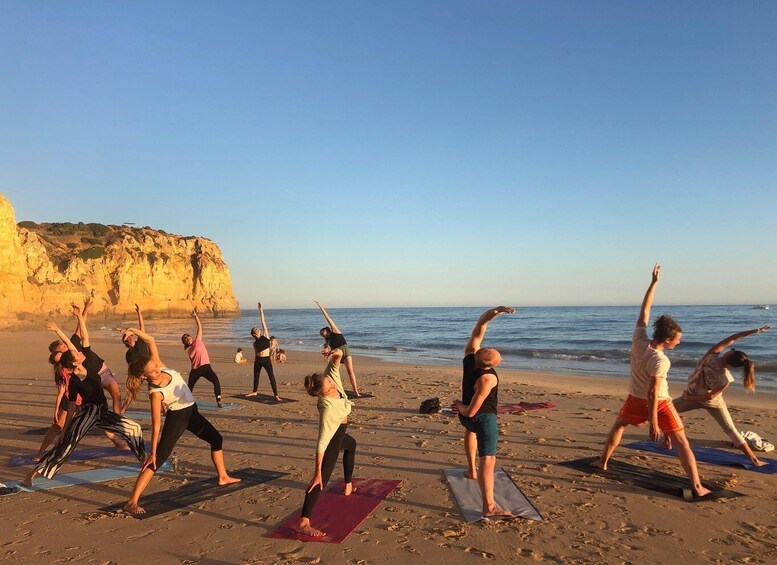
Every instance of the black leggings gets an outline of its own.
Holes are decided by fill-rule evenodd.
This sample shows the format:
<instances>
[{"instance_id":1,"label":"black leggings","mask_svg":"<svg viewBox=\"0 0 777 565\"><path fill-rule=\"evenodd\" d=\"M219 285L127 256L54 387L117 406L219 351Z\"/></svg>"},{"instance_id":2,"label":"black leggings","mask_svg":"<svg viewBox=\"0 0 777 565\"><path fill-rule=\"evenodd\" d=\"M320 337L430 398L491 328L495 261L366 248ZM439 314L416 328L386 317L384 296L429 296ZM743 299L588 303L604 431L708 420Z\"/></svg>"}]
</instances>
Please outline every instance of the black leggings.
<instances>
[{"instance_id":1,"label":"black leggings","mask_svg":"<svg viewBox=\"0 0 777 565\"><path fill-rule=\"evenodd\" d=\"M352 480L355 458L356 443L354 439L346 433L347 428L347 424L341 424L329 443L323 457L322 466L322 481L324 488L329 480L337 462L339 451L343 450L343 459L344 477L345 483L350 483ZM310 518L315 505L322 491L322 487L316 486L313 490L305 495L301 516L304 518Z\"/></svg>"},{"instance_id":2,"label":"black leggings","mask_svg":"<svg viewBox=\"0 0 777 565\"><path fill-rule=\"evenodd\" d=\"M274 376L272 362L270 357L260 357L256 356L254 361L253 374L253 392L257 392L261 369L264 368L268 375L274 396L278 396L276 381Z\"/></svg>"},{"instance_id":3,"label":"black leggings","mask_svg":"<svg viewBox=\"0 0 777 565\"><path fill-rule=\"evenodd\" d=\"M213 370L210 364L200 366L196 369L191 369L188 379L188 387L192 392L197 382L201 377L204 378L213 384L214 389L214 393L217 399L221 399L221 387L219 379L215 372Z\"/></svg>"},{"instance_id":4,"label":"black leggings","mask_svg":"<svg viewBox=\"0 0 777 565\"><path fill-rule=\"evenodd\" d=\"M203 416L199 412L196 404L189 407L179 410L170 410L166 412L165 420L156 452L156 464L158 469L167 460L184 431L189 429L195 436L210 444L211 452L222 451L223 437L210 422Z\"/></svg>"}]
</instances>

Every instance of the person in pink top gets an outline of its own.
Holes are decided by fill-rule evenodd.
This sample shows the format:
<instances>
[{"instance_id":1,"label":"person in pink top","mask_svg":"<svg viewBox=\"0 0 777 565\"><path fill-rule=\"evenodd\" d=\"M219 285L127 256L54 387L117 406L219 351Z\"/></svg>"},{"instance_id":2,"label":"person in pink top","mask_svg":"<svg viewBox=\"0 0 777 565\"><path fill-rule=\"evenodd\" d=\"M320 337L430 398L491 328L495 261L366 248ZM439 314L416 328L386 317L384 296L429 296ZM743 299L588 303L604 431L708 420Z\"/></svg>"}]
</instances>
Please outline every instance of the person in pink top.
<instances>
[{"instance_id":1,"label":"person in pink top","mask_svg":"<svg viewBox=\"0 0 777 565\"><path fill-rule=\"evenodd\" d=\"M196 336L193 338L190 334L186 333L182 335L181 340L186 350L191 362L191 369L188 378L188 387L192 392L198 380L202 377L212 383L214 388L214 393L218 407L222 408L221 387L219 378L212 368L207 350L202 340L202 325L195 308L191 314L195 321L197 326Z\"/></svg>"}]
</instances>

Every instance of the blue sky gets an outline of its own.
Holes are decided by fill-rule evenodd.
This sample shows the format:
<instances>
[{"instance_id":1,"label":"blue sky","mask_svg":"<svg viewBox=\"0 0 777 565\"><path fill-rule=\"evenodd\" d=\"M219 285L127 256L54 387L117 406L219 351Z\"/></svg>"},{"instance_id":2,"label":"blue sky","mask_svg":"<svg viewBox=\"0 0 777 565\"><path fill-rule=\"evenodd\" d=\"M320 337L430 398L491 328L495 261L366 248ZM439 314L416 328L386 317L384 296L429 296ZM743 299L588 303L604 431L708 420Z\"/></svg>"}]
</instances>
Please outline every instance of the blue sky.
<instances>
[{"instance_id":1,"label":"blue sky","mask_svg":"<svg viewBox=\"0 0 777 565\"><path fill-rule=\"evenodd\" d=\"M230 266L236 295L245 308L260 299L270 307L308 306L315 297L332 306L629 304L639 302L654 261L665 265L658 303L776 303L775 218L777 199L777 4L772 2L470 2L2 2L0 12L0 189L16 208L17 220L129 222L216 240Z\"/></svg>"}]
</instances>

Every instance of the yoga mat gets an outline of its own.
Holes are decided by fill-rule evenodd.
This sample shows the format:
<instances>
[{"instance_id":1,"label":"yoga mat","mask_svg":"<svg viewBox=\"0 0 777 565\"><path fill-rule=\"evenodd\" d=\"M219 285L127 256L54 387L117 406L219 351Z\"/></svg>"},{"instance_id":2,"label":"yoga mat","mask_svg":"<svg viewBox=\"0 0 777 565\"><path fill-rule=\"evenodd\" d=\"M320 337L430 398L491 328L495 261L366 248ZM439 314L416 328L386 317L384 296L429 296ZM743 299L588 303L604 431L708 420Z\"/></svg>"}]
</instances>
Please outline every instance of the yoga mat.
<instances>
[{"instance_id":1,"label":"yoga mat","mask_svg":"<svg viewBox=\"0 0 777 565\"><path fill-rule=\"evenodd\" d=\"M588 457L558 464L588 474L596 474L618 482L677 497L683 498L683 491L690 488L689 479L684 476L675 476L655 470L611 459L608 464L608 469L604 472L589 465L594 461L598 460L598 457ZM731 498L743 496L743 494L715 486L704 484L705 487L713 491L712 496L703 500L711 500L719 498Z\"/></svg>"},{"instance_id":2,"label":"yoga mat","mask_svg":"<svg viewBox=\"0 0 777 565\"><path fill-rule=\"evenodd\" d=\"M198 410L205 412L211 412L229 411L242 408L242 405L235 403L222 403L223 407L219 408L215 402L207 401L201 401L197 400L196 403L198 407ZM135 410L126 410L124 416L130 419L135 420L150 419L150 411L142 409ZM162 417L166 416L163 412Z\"/></svg>"},{"instance_id":3,"label":"yoga mat","mask_svg":"<svg viewBox=\"0 0 777 565\"><path fill-rule=\"evenodd\" d=\"M547 402L529 403L531 402L522 402L515 404L503 404L498 407L498 413L518 413L542 409L551 409L556 407L553 403Z\"/></svg>"},{"instance_id":4,"label":"yoga mat","mask_svg":"<svg viewBox=\"0 0 777 565\"><path fill-rule=\"evenodd\" d=\"M115 456L124 456L128 455L134 457L130 449L122 450L113 447L106 446L104 447L96 447L80 449L73 452L67 461L79 461L110 457ZM9 464L10 467L32 465L36 462L33 461L34 454L27 454L11 457Z\"/></svg>"},{"instance_id":5,"label":"yoga mat","mask_svg":"<svg viewBox=\"0 0 777 565\"><path fill-rule=\"evenodd\" d=\"M311 517L311 525L327 534L325 536L316 538L299 533L296 529L299 523L300 511L296 511L274 529L265 535L270 538L329 543L341 543L358 527L389 494L401 484L401 480L353 479L353 484L356 489L348 498L342 494L344 486L342 479L320 495Z\"/></svg>"},{"instance_id":6,"label":"yoga mat","mask_svg":"<svg viewBox=\"0 0 777 565\"><path fill-rule=\"evenodd\" d=\"M32 435L43 436L47 433L51 426L46 426L46 427L30 429L19 433L22 435ZM95 427L89 431L89 434L103 433L103 429Z\"/></svg>"},{"instance_id":7,"label":"yoga mat","mask_svg":"<svg viewBox=\"0 0 777 565\"><path fill-rule=\"evenodd\" d=\"M697 461L716 465L741 467L751 471L767 474L777 474L777 461L762 457L758 457L763 461L768 462L767 466L757 467L752 464L749 458L742 453L735 453L720 449L700 447L691 447ZM623 444L623 446L631 449L641 450L667 456L677 456L677 451L673 449L669 450L661 448L658 443L647 441L640 441L627 444Z\"/></svg>"},{"instance_id":8,"label":"yoga mat","mask_svg":"<svg viewBox=\"0 0 777 565\"><path fill-rule=\"evenodd\" d=\"M358 400L362 398L374 398L375 395L371 394L373 393L363 392L362 391L361 396L356 396L356 395L353 391L347 390L345 390L347 396L348 396L349 400Z\"/></svg>"},{"instance_id":9,"label":"yoga mat","mask_svg":"<svg viewBox=\"0 0 777 565\"><path fill-rule=\"evenodd\" d=\"M7 494L15 494L19 492L36 492L68 487L109 481L130 477L137 477L140 470L140 463L97 469L66 474L56 474L53 479L47 479L37 475L34 480L32 487L21 486L19 481L9 481L5 487L19 489ZM163 472L172 468L167 461L157 472Z\"/></svg>"},{"instance_id":10,"label":"yoga mat","mask_svg":"<svg viewBox=\"0 0 777 565\"><path fill-rule=\"evenodd\" d=\"M282 397L281 401L277 401L274 396L263 394L261 393L255 396L248 397L244 395L235 395L230 398L235 398L262 404L274 405L279 404L290 403L297 402L297 400L288 398L284 398Z\"/></svg>"},{"instance_id":11,"label":"yoga mat","mask_svg":"<svg viewBox=\"0 0 777 565\"><path fill-rule=\"evenodd\" d=\"M523 518L536 521L543 521L542 516L520 490L508 474L501 467L494 470L494 498L497 505L513 513L515 517ZM470 524L484 519L482 515L482 497L478 481L466 478L464 469L445 469L444 473L465 520Z\"/></svg>"},{"instance_id":12,"label":"yoga mat","mask_svg":"<svg viewBox=\"0 0 777 565\"><path fill-rule=\"evenodd\" d=\"M276 479L287 473L258 469L248 468L229 472L231 476L242 479L240 483L223 486L219 486L215 477L207 478L191 482L173 490L159 492L140 498L140 506L146 510L145 514L132 515L137 519L144 519L160 515L172 511L194 506L220 496L229 494ZM102 508L101 511L114 512L122 510L127 501L125 500L120 503Z\"/></svg>"}]
</instances>

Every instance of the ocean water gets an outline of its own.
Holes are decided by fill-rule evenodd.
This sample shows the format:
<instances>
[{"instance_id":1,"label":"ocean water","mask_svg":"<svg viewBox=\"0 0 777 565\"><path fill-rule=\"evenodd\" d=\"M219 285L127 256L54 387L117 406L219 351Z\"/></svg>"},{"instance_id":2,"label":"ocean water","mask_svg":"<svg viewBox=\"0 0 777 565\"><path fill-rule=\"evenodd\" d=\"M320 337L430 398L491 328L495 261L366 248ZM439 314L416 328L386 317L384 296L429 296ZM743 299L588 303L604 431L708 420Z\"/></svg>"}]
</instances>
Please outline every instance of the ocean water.
<instances>
[{"instance_id":1,"label":"ocean water","mask_svg":"<svg viewBox=\"0 0 777 565\"><path fill-rule=\"evenodd\" d=\"M500 350L506 368L588 375L628 376L630 340L638 312L637 307L520 307L515 315L503 315L490 323L483 344ZM400 308L330 309L330 314L344 334L354 353L373 356L391 361L422 364L459 364L470 333L484 307L459 307L455 308ZM672 315L683 328L683 342L668 355L672 362L670 381L684 382L703 353L717 342L730 334L768 324L775 327L777 309L760 310L747 306L653 306L653 319L664 313ZM326 324L320 311L312 309L265 310L268 328L285 350L319 350L323 342L317 331ZM770 331L742 339L734 346L746 352L756 364L756 385L777 392L777 327ZM231 344L251 351L250 328L259 325L257 310L244 310L239 318L203 319L205 341ZM183 332L194 333L194 320L147 320L147 328L157 339L177 340ZM738 371L731 374L741 383Z\"/></svg>"}]
</instances>

